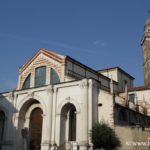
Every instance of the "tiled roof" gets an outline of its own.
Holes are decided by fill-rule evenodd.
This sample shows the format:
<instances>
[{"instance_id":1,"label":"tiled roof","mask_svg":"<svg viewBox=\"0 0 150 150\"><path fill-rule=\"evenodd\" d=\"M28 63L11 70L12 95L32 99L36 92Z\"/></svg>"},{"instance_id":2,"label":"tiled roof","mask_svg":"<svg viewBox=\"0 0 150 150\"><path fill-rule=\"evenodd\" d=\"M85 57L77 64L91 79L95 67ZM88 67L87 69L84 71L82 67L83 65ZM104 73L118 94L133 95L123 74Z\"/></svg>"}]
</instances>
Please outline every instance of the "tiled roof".
<instances>
[{"instance_id":1,"label":"tiled roof","mask_svg":"<svg viewBox=\"0 0 150 150\"><path fill-rule=\"evenodd\" d=\"M136 87L132 87L128 88L129 93L130 92L132 91L136 91L149 90L150 88L148 86L140 86Z\"/></svg>"}]
</instances>

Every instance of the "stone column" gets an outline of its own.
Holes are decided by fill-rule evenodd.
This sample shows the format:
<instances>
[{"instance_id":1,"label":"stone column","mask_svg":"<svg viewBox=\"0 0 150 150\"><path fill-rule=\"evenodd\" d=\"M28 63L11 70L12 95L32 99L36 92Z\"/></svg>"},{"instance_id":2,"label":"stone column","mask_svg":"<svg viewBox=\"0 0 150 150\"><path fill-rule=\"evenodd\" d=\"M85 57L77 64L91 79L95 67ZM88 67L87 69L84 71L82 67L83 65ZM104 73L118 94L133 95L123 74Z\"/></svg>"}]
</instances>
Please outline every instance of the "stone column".
<instances>
[{"instance_id":1,"label":"stone column","mask_svg":"<svg viewBox=\"0 0 150 150\"><path fill-rule=\"evenodd\" d=\"M8 98L10 104L7 106L8 111L9 110L8 114L5 114L5 118L6 116L5 121L5 128L4 132L5 130L4 135L4 139L10 143L11 142L12 144L13 136L13 128L14 130L13 123L13 114L14 108L12 107L14 107L13 103L14 105L14 100L15 96L14 98L14 92L10 92Z\"/></svg>"},{"instance_id":2,"label":"stone column","mask_svg":"<svg viewBox=\"0 0 150 150\"><path fill-rule=\"evenodd\" d=\"M14 149L12 150L20 150L23 148L22 145L23 147L22 143L22 139L21 130L23 126L24 122L24 118L20 117L19 114L20 113L16 113L15 117L15 121L14 126L15 127L14 132Z\"/></svg>"},{"instance_id":3,"label":"stone column","mask_svg":"<svg viewBox=\"0 0 150 150\"><path fill-rule=\"evenodd\" d=\"M46 85L49 85L50 83L50 69L47 65L46 70Z\"/></svg>"},{"instance_id":4,"label":"stone column","mask_svg":"<svg viewBox=\"0 0 150 150\"><path fill-rule=\"evenodd\" d=\"M25 117L25 120L24 127L29 129L30 119L30 117Z\"/></svg>"},{"instance_id":5,"label":"stone column","mask_svg":"<svg viewBox=\"0 0 150 150\"><path fill-rule=\"evenodd\" d=\"M31 74L31 78L30 85L31 88L35 86L35 70L33 70Z\"/></svg>"},{"instance_id":6,"label":"stone column","mask_svg":"<svg viewBox=\"0 0 150 150\"><path fill-rule=\"evenodd\" d=\"M69 127L70 121L69 123L70 117L70 112L68 112L66 116L66 132L65 141L69 141Z\"/></svg>"},{"instance_id":7,"label":"stone column","mask_svg":"<svg viewBox=\"0 0 150 150\"><path fill-rule=\"evenodd\" d=\"M47 117L48 119L47 115L44 114L42 115L43 119L42 132L41 148L41 150L49 150L50 146L50 141L48 139L50 132L49 134L49 130L47 125L48 121L47 123L48 120Z\"/></svg>"},{"instance_id":8,"label":"stone column","mask_svg":"<svg viewBox=\"0 0 150 150\"><path fill-rule=\"evenodd\" d=\"M18 150L17 146L19 138L18 135L20 133L16 132L18 131L19 117L19 113L15 111L17 110L16 107L18 95L16 94L14 94L13 109L12 124L13 125L12 127L13 129L12 130L13 134L12 132L13 140L13 150Z\"/></svg>"},{"instance_id":9,"label":"stone column","mask_svg":"<svg viewBox=\"0 0 150 150\"><path fill-rule=\"evenodd\" d=\"M53 86L48 86L47 91L47 113L45 114L43 114L43 119L42 134L42 139L41 146L41 150L49 150L51 145L51 134L52 128L51 130L52 124L52 112L53 96Z\"/></svg>"},{"instance_id":10,"label":"stone column","mask_svg":"<svg viewBox=\"0 0 150 150\"><path fill-rule=\"evenodd\" d=\"M53 106L52 113L52 127L51 132L52 130L51 135L51 150L54 150L56 147L55 134L57 129L56 128L56 114L57 100L57 90L58 90L55 86L54 90L54 94L52 108Z\"/></svg>"},{"instance_id":11,"label":"stone column","mask_svg":"<svg viewBox=\"0 0 150 150\"><path fill-rule=\"evenodd\" d=\"M88 143L90 147L90 150L94 149L93 148L92 137L92 125L93 115L92 117L93 113L93 109L92 111L94 99L93 96L93 90L94 84L92 78L90 81L89 79L89 83L88 98Z\"/></svg>"},{"instance_id":12,"label":"stone column","mask_svg":"<svg viewBox=\"0 0 150 150\"><path fill-rule=\"evenodd\" d=\"M113 94L114 92L114 88L113 85L114 87L113 82L112 76L111 74L110 86L110 93Z\"/></svg>"},{"instance_id":13,"label":"stone column","mask_svg":"<svg viewBox=\"0 0 150 150\"><path fill-rule=\"evenodd\" d=\"M60 121L63 116L60 115L62 114L56 114L56 128L55 137L56 135L55 142L58 144L56 145L60 145L60 141L61 137L60 135L61 127L60 123L62 123Z\"/></svg>"},{"instance_id":14,"label":"stone column","mask_svg":"<svg viewBox=\"0 0 150 150\"><path fill-rule=\"evenodd\" d=\"M79 87L80 85L81 93L81 99L80 99L82 104L81 113L81 121L80 123L82 127L81 128L81 134L80 132L81 136L80 134L81 137L79 142L80 150L87 150L88 140L88 81L87 79L83 79L80 84Z\"/></svg>"}]
</instances>

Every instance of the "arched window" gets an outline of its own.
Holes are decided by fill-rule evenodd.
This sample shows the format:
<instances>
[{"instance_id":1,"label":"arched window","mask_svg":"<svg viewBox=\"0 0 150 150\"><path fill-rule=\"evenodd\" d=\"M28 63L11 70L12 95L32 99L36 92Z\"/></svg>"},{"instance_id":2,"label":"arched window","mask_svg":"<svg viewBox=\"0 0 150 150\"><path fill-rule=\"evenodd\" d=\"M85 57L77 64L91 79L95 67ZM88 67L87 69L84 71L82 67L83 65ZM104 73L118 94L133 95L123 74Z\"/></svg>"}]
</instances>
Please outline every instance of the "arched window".
<instances>
[{"instance_id":1,"label":"arched window","mask_svg":"<svg viewBox=\"0 0 150 150\"><path fill-rule=\"evenodd\" d=\"M23 84L22 89L26 89L30 88L30 86L31 74L29 74L25 80Z\"/></svg>"},{"instance_id":2,"label":"arched window","mask_svg":"<svg viewBox=\"0 0 150 150\"><path fill-rule=\"evenodd\" d=\"M60 145L62 145L66 142L64 141L76 141L76 133L77 129L76 131L77 124L76 113L76 109L74 105L70 103L68 103L64 105L61 111L60 120Z\"/></svg>"},{"instance_id":3,"label":"arched window","mask_svg":"<svg viewBox=\"0 0 150 150\"><path fill-rule=\"evenodd\" d=\"M4 126L5 120L5 115L3 111L0 111L0 141L4 140L3 139L4 132L4 128L5 124Z\"/></svg>"},{"instance_id":4,"label":"arched window","mask_svg":"<svg viewBox=\"0 0 150 150\"><path fill-rule=\"evenodd\" d=\"M55 84L60 83L60 79L56 71L52 68L51 69L51 74L50 78L51 76L50 82L52 85Z\"/></svg>"},{"instance_id":5,"label":"arched window","mask_svg":"<svg viewBox=\"0 0 150 150\"><path fill-rule=\"evenodd\" d=\"M74 106L70 111L69 116L69 141L75 141L76 139L76 110Z\"/></svg>"},{"instance_id":6,"label":"arched window","mask_svg":"<svg viewBox=\"0 0 150 150\"><path fill-rule=\"evenodd\" d=\"M35 87L41 86L45 85L46 81L46 66L41 66L43 67L39 67L35 69Z\"/></svg>"}]
</instances>

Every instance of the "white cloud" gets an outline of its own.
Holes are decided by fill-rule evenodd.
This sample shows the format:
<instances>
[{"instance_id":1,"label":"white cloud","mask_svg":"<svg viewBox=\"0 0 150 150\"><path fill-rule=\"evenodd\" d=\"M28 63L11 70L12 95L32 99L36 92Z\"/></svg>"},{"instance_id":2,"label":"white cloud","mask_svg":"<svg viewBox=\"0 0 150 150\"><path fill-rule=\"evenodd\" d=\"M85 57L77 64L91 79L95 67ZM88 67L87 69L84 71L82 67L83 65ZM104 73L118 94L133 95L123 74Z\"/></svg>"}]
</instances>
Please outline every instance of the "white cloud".
<instances>
[{"instance_id":1,"label":"white cloud","mask_svg":"<svg viewBox=\"0 0 150 150\"><path fill-rule=\"evenodd\" d=\"M106 42L99 40L97 40L93 42L94 47L95 46L99 45L102 46L106 46L107 45Z\"/></svg>"},{"instance_id":2,"label":"white cloud","mask_svg":"<svg viewBox=\"0 0 150 150\"><path fill-rule=\"evenodd\" d=\"M92 54L99 54L99 52L97 52L87 49L79 47L74 46L64 43L56 41L41 39L35 38L25 37L18 35L9 34L5 33L0 33L1 38L2 37L6 37L19 40L27 41L36 42L44 44L52 45L61 47L62 48L63 48L75 51L80 51ZM93 42L93 45L96 45L100 43L100 41L97 41ZM105 46L103 45L105 45L104 41L103 44L101 41L101 45Z\"/></svg>"}]
</instances>

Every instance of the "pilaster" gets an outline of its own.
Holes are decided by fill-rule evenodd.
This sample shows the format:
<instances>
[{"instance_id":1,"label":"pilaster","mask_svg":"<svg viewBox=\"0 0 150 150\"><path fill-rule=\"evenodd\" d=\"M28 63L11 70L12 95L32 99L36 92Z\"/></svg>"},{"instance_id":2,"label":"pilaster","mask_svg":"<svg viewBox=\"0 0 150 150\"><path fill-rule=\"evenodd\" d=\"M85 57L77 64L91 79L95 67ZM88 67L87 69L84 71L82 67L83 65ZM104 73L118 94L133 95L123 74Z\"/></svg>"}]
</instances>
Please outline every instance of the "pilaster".
<instances>
[{"instance_id":1,"label":"pilaster","mask_svg":"<svg viewBox=\"0 0 150 150\"><path fill-rule=\"evenodd\" d=\"M46 85L49 85L50 83L50 69L47 65L46 70Z\"/></svg>"},{"instance_id":2,"label":"pilaster","mask_svg":"<svg viewBox=\"0 0 150 150\"><path fill-rule=\"evenodd\" d=\"M93 99L93 88L94 84L92 80L89 80L89 84L88 97L88 144L91 145L92 145L92 141L91 137L92 139L91 135L92 136L91 132L92 128L92 119L93 109L92 111L93 105L92 101Z\"/></svg>"},{"instance_id":3,"label":"pilaster","mask_svg":"<svg viewBox=\"0 0 150 150\"><path fill-rule=\"evenodd\" d=\"M41 149L42 150L49 150L50 146L50 139L48 139L49 137L49 133L50 135L49 131L49 127L47 125L48 122L46 121L48 120L46 115L44 114L42 115L43 119L42 133Z\"/></svg>"},{"instance_id":4,"label":"pilaster","mask_svg":"<svg viewBox=\"0 0 150 150\"><path fill-rule=\"evenodd\" d=\"M31 88L34 87L35 83L35 72L34 70L31 74L31 78L30 85Z\"/></svg>"},{"instance_id":5,"label":"pilaster","mask_svg":"<svg viewBox=\"0 0 150 150\"><path fill-rule=\"evenodd\" d=\"M89 87L88 81L87 79L83 79L80 84L79 86L81 91L81 100L82 106L80 107L82 107L81 111L82 109L81 114L81 120L79 121L84 120L81 124L82 128L81 126L80 141L78 142L83 143L85 143L81 145L86 145L88 144L88 85ZM84 150L84 146L83 147Z\"/></svg>"},{"instance_id":6,"label":"pilaster","mask_svg":"<svg viewBox=\"0 0 150 150\"><path fill-rule=\"evenodd\" d=\"M53 96L53 86L49 85L51 86L48 86L47 91L47 114L43 114L43 120L42 135L41 150L49 150L51 145L51 140L52 124L52 112Z\"/></svg>"},{"instance_id":7,"label":"pilaster","mask_svg":"<svg viewBox=\"0 0 150 150\"><path fill-rule=\"evenodd\" d=\"M55 149L56 146L55 135L57 129L56 128L56 112L57 100L57 96L58 88L55 87L54 89L53 102L52 107L53 105L52 114L52 127L51 132L52 130L51 134L52 132L51 137L51 146L52 144L51 150Z\"/></svg>"}]
</instances>

